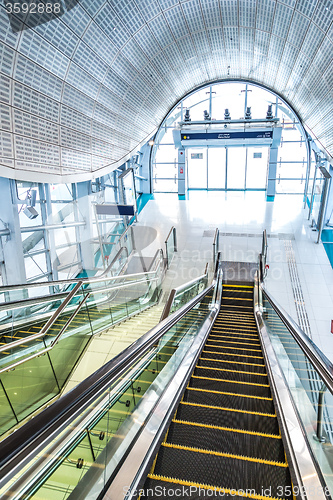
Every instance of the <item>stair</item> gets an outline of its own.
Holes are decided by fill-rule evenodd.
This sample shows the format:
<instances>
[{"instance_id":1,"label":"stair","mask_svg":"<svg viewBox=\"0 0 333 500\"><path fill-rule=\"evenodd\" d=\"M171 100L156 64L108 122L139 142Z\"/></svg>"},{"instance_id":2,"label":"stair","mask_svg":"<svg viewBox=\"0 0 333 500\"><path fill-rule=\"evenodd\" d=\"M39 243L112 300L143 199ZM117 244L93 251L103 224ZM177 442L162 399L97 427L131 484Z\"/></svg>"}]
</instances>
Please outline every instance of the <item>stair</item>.
<instances>
[{"instance_id":1,"label":"stair","mask_svg":"<svg viewBox=\"0 0 333 500\"><path fill-rule=\"evenodd\" d=\"M63 393L67 392L90 375L101 366L113 358L145 333L158 324L163 310L164 305L157 304L117 325L104 331L93 338L78 364L72 373L67 383Z\"/></svg>"},{"instance_id":2,"label":"stair","mask_svg":"<svg viewBox=\"0 0 333 500\"><path fill-rule=\"evenodd\" d=\"M291 478L283 446L253 312L253 284L236 282L224 285L220 312L208 337L191 378L144 485L143 492L149 494L149 498L188 498L195 499L208 497L239 498L291 498ZM160 491L166 492L162 497Z\"/></svg>"}]
</instances>

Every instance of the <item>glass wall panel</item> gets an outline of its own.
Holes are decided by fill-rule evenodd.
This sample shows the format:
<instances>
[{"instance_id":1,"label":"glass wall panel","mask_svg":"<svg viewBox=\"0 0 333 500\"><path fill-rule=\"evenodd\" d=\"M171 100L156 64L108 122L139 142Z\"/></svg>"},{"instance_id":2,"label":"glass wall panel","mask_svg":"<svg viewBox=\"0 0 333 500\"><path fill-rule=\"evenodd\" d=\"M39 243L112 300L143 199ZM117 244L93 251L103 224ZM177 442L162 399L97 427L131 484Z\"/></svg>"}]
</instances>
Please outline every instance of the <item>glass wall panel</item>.
<instances>
[{"instance_id":1,"label":"glass wall panel","mask_svg":"<svg viewBox=\"0 0 333 500\"><path fill-rule=\"evenodd\" d=\"M285 179L281 179L277 181L276 186L276 193L279 194L303 194L304 190L305 182L306 181Z\"/></svg>"},{"instance_id":2,"label":"glass wall panel","mask_svg":"<svg viewBox=\"0 0 333 500\"><path fill-rule=\"evenodd\" d=\"M225 82L209 86L200 90L185 98L182 103L183 110L189 109L192 123L196 120L203 122L203 110L211 111L212 120L224 120L225 109L229 109L231 120L244 120L245 107L251 107L251 118L265 120L269 105L271 105L273 116L279 118L282 129L282 140L278 150L278 165L277 178L280 184L276 192L283 193L292 193L292 189L296 189L295 193L301 193L305 186L307 163L307 153L306 140L303 129L297 117L287 105L276 97L272 92L251 84ZM241 146L237 148L230 147L228 151L230 161L226 163L226 168L220 168L219 158L225 158L221 150L212 146L207 154L207 173L203 167L205 159L199 155L195 155L191 148L188 152L188 188L193 189L258 189L262 190L266 188L269 148L260 148L254 146L244 145L248 150L248 156L244 159L245 154ZM154 187L158 185L159 179L172 179L171 169L158 165L177 162L177 151L174 146L172 130L178 127L182 107L178 105L167 118L158 133L153 152L153 167ZM281 186L282 179L291 179L288 183ZM211 124L194 126L201 129L204 125L210 129ZM163 191L161 184L157 191ZM233 125L240 128L244 125ZM211 96L211 110L210 109L210 94ZM261 153L261 157L254 154ZM207 148L202 147L202 152Z\"/></svg>"},{"instance_id":3,"label":"glass wall panel","mask_svg":"<svg viewBox=\"0 0 333 500\"><path fill-rule=\"evenodd\" d=\"M229 148L227 154L227 189L245 189L245 176L246 154L246 148Z\"/></svg>"},{"instance_id":4,"label":"glass wall panel","mask_svg":"<svg viewBox=\"0 0 333 500\"><path fill-rule=\"evenodd\" d=\"M203 115L204 110L209 110L209 87L207 87L190 96L183 101L183 105L184 109L189 108L190 110L190 116L192 121L204 120L204 113Z\"/></svg>"},{"instance_id":5,"label":"glass wall panel","mask_svg":"<svg viewBox=\"0 0 333 500\"><path fill-rule=\"evenodd\" d=\"M154 192L165 192L174 193L178 192L178 184L177 179L160 179L154 178L153 187Z\"/></svg>"},{"instance_id":6,"label":"glass wall panel","mask_svg":"<svg viewBox=\"0 0 333 500\"><path fill-rule=\"evenodd\" d=\"M208 148L208 189L225 189L226 171L226 148Z\"/></svg>"},{"instance_id":7,"label":"glass wall panel","mask_svg":"<svg viewBox=\"0 0 333 500\"><path fill-rule=\"evenodd\" d=\"M246 185L246 189L266 189L267 168L269 153L269 148L265 147L260 148L248 148L247 155Z\"/></svg>"},{"instance_id":8,"label":"glass wall panel","mask_svg":"<svg viewBox=\"0 0 333 500\"><path fill-rule=\"evenodd\" d=\"M207 189L207 148L188 148L187 151L188 181L188 185L189 189Z\"/></svg>"},{"instance_id":9,"label":"glass wall panel","mask_svg":"<svg viewBox=\"0 0 333 500\"><path fill-rule=\"evenodd\" d=\"M253 119L261 119L265 118L267 113L268 105L275 104L276 100L275 96L266 90L255 86L249 85L248 87L247 102L247 106L251 108L251 114ZM275 111L273 107L273 116Z\"/></svg>"},{"instance_id":10,"label":"glass wall panel","mask_svg":"<svg viewBox=\"0 0 333 500\"><path fill-rule=\"evenodd\" d=\"M245 84L235 83L235 84L227 85L222 84L213 86L214 97L212 105L212 118L219 120L224 119L224 112L226 108L229 109L230 114L232 119L244 119L245 93Z\"/></svg>"},{"instance_id":11,"label":"glass wall panel","mask_svg":"<svg viewBox=\"0 0 333 500\"><path fill-rule=\"evenodd\" d=\"M175 175L177 178L177 168L178 164L176 162L174 163L156 163L154 164L153 173L153 177L157 176L159 178L166 178L173 179L174 181Z\"/></svg>"}]
</instances>

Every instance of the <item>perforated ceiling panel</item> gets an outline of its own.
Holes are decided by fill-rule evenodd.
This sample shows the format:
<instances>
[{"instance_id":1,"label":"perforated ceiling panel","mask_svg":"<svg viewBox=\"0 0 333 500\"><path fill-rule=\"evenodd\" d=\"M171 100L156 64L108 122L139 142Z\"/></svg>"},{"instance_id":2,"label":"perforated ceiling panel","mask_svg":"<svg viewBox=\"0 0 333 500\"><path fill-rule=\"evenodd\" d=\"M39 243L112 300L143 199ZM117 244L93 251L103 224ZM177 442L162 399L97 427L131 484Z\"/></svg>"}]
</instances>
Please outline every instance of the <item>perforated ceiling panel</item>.
<instances>
[{"instance_id":1,"label":"perforated ceiling panel","mask_svg":"<svg viewBox=\"0 0 333 500\"><path fill-rule=\"evenodd\" d=\"M284 96L293 106L329 153L333 155L333 0L82 0L78 2L63 1L64 14L38 26L23 29L22 21L29 22L29 17L12 18L11 25L2 1L0 5L0 56L1 160L0 175L26 179L37 174L44 178L81 179L113 169L125 160L127 155L152 133L177 100L197 86L216 79L243 78L264 84Z\"/></svg>"}]
</instances>

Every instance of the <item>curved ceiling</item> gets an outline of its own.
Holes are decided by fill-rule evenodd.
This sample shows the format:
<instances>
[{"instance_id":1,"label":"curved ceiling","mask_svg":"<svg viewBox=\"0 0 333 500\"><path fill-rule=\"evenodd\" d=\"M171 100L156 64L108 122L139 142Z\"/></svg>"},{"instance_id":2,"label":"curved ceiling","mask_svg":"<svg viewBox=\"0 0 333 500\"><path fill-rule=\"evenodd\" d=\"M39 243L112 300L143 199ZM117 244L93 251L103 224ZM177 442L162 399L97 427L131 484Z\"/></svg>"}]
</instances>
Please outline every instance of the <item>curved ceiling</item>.
<instances>
[{"instance_id":1,"label":"curved ceiling","mask_svg":"<svg viewBox=\"0 0 333 500\"><path fill-rule=\"evenodd\" d=\"M80 0L64 1L64 15L29 29L29 17L20 20L12 17L12 26L2 3L0 7L1 145L0 175L16 178L34 178L60 180L81 179L113 169L153 133L165 115L180 98L199 85L219 79L242 78L263 84L280 94L291 104L329 153L333 154L333 0Z\"/></svg>"}]
</instances>

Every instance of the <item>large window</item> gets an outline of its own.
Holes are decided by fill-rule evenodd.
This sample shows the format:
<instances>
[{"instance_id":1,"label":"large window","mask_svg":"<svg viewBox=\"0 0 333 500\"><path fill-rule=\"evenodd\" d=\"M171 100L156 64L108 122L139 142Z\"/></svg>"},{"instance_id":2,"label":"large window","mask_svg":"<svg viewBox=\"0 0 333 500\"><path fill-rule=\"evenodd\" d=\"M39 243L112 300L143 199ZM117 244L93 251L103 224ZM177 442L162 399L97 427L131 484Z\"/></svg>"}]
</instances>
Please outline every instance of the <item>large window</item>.
<instances>
[{"instance_id":1,"label":"large window","mask_svg":"<svg viewBox=\"0 0 333 500\"><path fill-rule=\"evenodd\" d=\"M226 82L205 87L184 98L165 120L157 135L152 155L152 165L153 191L158 192L177 192L178 184L178 155L174 144L172 131L184 117L185 110L189 110L192 121L204 119L204 111L209 112L213 120L224 119L225 109L228 109L232 119L244 119L246 108L251 107L252 119L265 119L268 105L272 105L273 116L279 118L282 128L282 140L278 152L276 183L276 192L283 194L304 192L307 164L307 150L303 128L290 108L273 93L263 88L251 84ZM264 190L266 186L269 157L269 147L231 147L227 148L204 147L187 149L187 161L188 189L247 190Z\"/></svg>"},{"instance_id":2,"label":"large window","mask_svg":"<svg viewBox=\"0 0 333 500\"><path fill-rule=\"evenodd\" d=\"M106 228L107 234L105 236L97 226L97 222L93 210L94 203L115 203L117 186L113 185L114 179L109 175L91 182L91 192L84 201L79 204L77 184L47 184L16 181L17 207L22 237L25 271L27 282L44 281L55 279L66 279L74 277L83 272L98 271L98 265L103 268L97 255L100 247L98 237L103 236L110 238L109 234L119 222L110 223ZM86 237L90 238L88 243L95 257L95 266L88 270L82 268L82 245L87 244ZM90 211L92 223L91 232L89 236L87 230L86 213L82 213L82 203L84 203L84 210ZM0 269L0 276L4 273Z\"/></svg>"}]
</instances>

